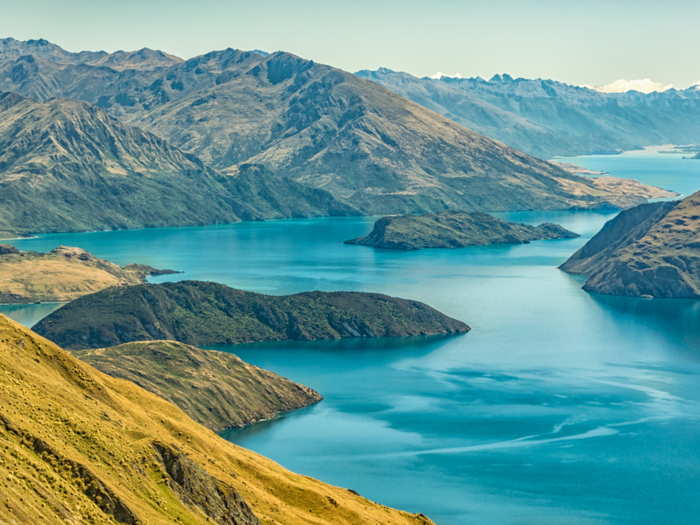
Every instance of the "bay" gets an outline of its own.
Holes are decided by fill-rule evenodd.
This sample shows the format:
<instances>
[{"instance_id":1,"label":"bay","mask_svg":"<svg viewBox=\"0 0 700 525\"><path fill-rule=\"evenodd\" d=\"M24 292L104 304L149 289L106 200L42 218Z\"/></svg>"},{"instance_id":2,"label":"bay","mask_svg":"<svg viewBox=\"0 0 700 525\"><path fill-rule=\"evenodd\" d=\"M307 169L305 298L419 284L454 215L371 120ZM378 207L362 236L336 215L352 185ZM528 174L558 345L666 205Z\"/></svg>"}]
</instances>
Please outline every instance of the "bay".
<instances>
[{"instance_id":1,"label":"bay","mask_svg":"<svg viewBox=\"0 0 700 525\"><path fill-rule=\"evenodd\" d=\"M286 294L315 289L371 291L420 300L474 327L464 336L315 342L288 342L218 347L318 390L326 399L319 404L255 426L221 434L228 439L262 454L297 472L348 488L382 504L429 515L437 524L693 524L698 522L700 477L700 302L680 300L647 300L590 295L581 290L582 280L559 271L557 267L616 214L609 212L521 212L498 216L529 223L556 222L583 235L578 239L534 242L527 245L393 252L341 243L371 231L372 218L293 220L202 227L51 235L11 242L19 248L46 251L60 244L79 246L119 264L134 262L185 271L182 275L155 277L152 282L186 279L214 280L231 286L271 294ZM679 157L644 153L611 157L583 157L566 161L689 194L700 188L700 163ZM29 310L49 304L0 309L28 324L47 312Z\"/></svg>"}]
</instances>

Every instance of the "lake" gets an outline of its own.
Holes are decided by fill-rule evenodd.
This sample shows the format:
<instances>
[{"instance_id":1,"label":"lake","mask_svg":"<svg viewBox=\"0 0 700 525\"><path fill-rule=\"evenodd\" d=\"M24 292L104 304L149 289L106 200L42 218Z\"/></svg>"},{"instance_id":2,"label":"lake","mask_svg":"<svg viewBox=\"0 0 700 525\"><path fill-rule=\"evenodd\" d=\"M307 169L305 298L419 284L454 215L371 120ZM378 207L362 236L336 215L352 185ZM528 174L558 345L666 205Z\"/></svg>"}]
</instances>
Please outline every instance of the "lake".
<instances>
[{"instance_id":1,"label":"lake","mask_svg":"<svg viewBox=\"0 0 700 525\"><path fill-rule=\"evenodd\" d=\"M533 223L551 220L583 235L578 239L535 242L525 245L397 252L341 244L370 231L374 219L354 218L272 221L219 226L50 235L10 242L21 249L47 251L60 244L79 246L119 264L134 262L185 271L182 275L155 277L152 282L186 279L215 280L235 287L276 295L317 289L371 291L420 300L472 326L472 332L463 336L312 342L288 342L218 347L319 391L326 399L317 405L244 429L221 433L225 438L273 459L291 470L358 491L361 495L390 506L426 514L438 524L697 524L700 511L700 302L683 300L648 300L591 295L581 290L582 280L556 268L615 215L610 212L543 212L499 214L503 218ZM557 159L689 194L700 188L700 161L681 160L681 155L644 154ZM58 305L31 305L19 307L0 307L0 311L30 326Z\"/></svg>"}]
</instances>

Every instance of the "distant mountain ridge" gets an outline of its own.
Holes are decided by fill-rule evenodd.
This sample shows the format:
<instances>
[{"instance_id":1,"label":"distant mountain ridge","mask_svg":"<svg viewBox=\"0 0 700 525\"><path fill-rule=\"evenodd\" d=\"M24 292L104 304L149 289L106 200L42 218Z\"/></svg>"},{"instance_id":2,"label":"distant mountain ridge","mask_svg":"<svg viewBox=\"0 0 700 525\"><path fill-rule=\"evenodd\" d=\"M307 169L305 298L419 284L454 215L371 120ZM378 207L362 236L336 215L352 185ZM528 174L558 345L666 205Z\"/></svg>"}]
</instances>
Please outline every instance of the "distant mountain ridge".
<instances>
[{"instance_id":1,"label":"distant mountain ridge","mask_svg":"<svg viewBox=\"0 0 700 525\"><path fill-rule=\"evenodd\" d=\"M538 160L479 134L373 83L332 67L319 64L282 52L262 54L226 49L168 65L152 61L137 68L123 69L91 64L92 54L82 64L56 60L57 51L0 58L0 87L43 100L58 96L85 101L100 107L123 122L142 127L224 173L238 173L244 164L261 164L285 178L312 188L323 189L367 214L443 211L452 208L487 211L625 207L645 202L643 198L596 187L590 179L569 174L552 164Z\"/></svg>"},{"instance_id":2,"label":"distant mountain ridge","mask_svg":"<svg viewBox=\"0 0 700 525\"><path fill-rule=\"evenodd\" d=\"M553 80L513 78L508 75L496 75L488 81L481 78L418 78L409 74L381 68L375 71L364 70L356 73L359 77L373 81L469 128L536 157L547 159L557 156L617 153L653 145L676 144L700 144L700 91L696 86L683 90L674 89L646 94L633 91L622 93L602 93L592 89L564 84Z\"/></svg>"}]
</instances>

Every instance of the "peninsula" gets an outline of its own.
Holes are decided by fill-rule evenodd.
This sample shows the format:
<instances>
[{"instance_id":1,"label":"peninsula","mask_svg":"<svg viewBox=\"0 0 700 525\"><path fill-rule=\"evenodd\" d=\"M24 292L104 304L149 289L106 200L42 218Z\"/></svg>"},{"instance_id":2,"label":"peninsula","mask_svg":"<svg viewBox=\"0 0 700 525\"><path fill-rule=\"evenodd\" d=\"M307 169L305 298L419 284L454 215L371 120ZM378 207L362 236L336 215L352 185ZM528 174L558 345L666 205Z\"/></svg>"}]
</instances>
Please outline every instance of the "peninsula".
<instances>
[{"instance_id":1,"label":"peninsula","mask_svg":"<svg viewBox=\"0 0 700 525\"><path fill-rule=\"evenodd\" d=\"M184 281L176 283L148 284L125 287L114 287L78 299L55 311L33 327L36 332L69 349L99 348L137 341L172 340L196 346L278 340L308 340L362 337L394 337L468 332L470 328L464 323L451 318L420 302L396 298L380 294L356 292L308 292L285 296L269 296L235 289L213 282Z\"/></svg>"},{"instance_id":2,"label":"peninsula","mask_svg":"<svg viewBox=\"0 0 700 525\"><path fill-rule=\"evenodd\" d=\"M246 426L288 411L314 404L322 400L322 396L313 390L243 361L233 354L211 350L205 350L173 341L153 341L129 343L109 348L74 351L72 355L110 376L129 380L179 407L189 416L200 424L214 431Z\"/></svg>"},{"instance_id":3,"label":"peninsula","mask_svg":"<svg viewBox=\"0 0 700 525\"><path fill-rule=\"evenodd\" d=\"M11 245L0 245L0 304L23 304L39 302L68 302L84 295L96 292L112 286L134 285L144 283L149 276L180 273L172 270L158 270L146 265L130 264L122 267L106 260L97 258L82 248L60 246L48 253L42 253L31 251L20 251Z\"/></svg>"},{"instance_id":4,"label":"peninsula","mask_svg":"<svg viewBox=\"0 0 700 525\"><path fill-rule=\"evenodd\" d=\"M665 298L700 298L700 240L697 235L700 230L700 191L680 201L657 202L638 206L622 212L604 226L602 230L560 267L564 271L588 276L584 290L608 295Z\"/></svg>"},{"instance_id":5,"label":"peninsula","mask_svg":"<svg viewBox=\"0 0 700 525\"><path fill-rule=\"evenodd\" d=\"M580 236L556 224L547 223L536 226L507 222L482 212L448 211L436 214L387 216L376 221L372 232L367 236L345 241L345 244L370 246L383 249L406 250L418 250L422 248L460 248L468 246L480 246L492 244L521 244L536 240L553 239L568 239Z\"/></svg>"}]
</instances>

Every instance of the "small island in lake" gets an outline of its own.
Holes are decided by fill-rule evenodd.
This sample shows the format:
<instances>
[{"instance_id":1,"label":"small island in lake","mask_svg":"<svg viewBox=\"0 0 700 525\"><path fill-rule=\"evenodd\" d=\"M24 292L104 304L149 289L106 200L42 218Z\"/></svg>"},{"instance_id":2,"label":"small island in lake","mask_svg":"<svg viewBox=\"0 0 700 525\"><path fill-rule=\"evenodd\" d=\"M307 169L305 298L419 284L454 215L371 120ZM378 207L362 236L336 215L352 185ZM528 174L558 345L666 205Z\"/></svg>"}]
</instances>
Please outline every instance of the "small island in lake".
<instances>
[{"instance_id":1,"label":"small island in lake","mask_svg":"<svg viewBox=\"0 0 700 525\"><path fill-rule=\"evenodd\" d=\"M492 244L521 244L536 240L559 239L572 239L580 236L556 224L547 223L536 226L507 222L482 212L447 211L435 214L386 216L376 221L372 232L367 236L345 241L345 244L361 245L384 249L405 250L418 250L422 248L460 248L470 246L480 246Z\"/></svg>"},{"instance_id":2,"label":"small island in lake","mask_svg":"<svg viewBox=\"0 0 700 525\"><path fill-rule=\"evenodd\" d=\"M0 244L0 304L25 304L39 302L67 302L87 294L93 293L112 286L134 285L144 283L149 276L181 273L171 270L158 270L146 265L138 264L130 264L123 267L103 259L98 258L81 248L60 246L47 253L42 253L31 251L21 251L10 245Z\"/></svg>"},{"instance_id":3,"label":"small island in lake","mask_svg":"<svg viewBox=\"0 0 700 525\"><path fill-rule=\"evenodd\" d=\"M231 288L214 282L183 281L175 283L151 284L110 288L78 299L53 312L33 327L37 333L68 349L100 348L136 341L172 340L196 346L266 341L390 337L463 333L471 330L465 323L451 318L421 302L391 297L381 294L357 292L307 292L285 296L270 296Z\"/></svg>"},{"instance_id":4,"label":"small island in lake","mask_svg":"<svg viewBox=\"0 0 700 525\"><path fill-rule=\"evenodd\" d=\"M233 354L211 350L205 350L173 341L153 341L129 343L109 348L74 351L73 355L82 361L111 376L128 380L174 404L199 423L214 431L241 427L271 418L280 413L315 404L324 398L316 391L243 361Z\"/></svg>"},{"instance_id":5,"label":"small island in lake","mask_svg":"<svg viewBox=\"0 0 700 525\"><path fill-rule=\"evenodd\" d=\"M670 201L644 204L622 212L608 223L589 241L559 268L570 273L586 275L585 290L602 294L652 298L700 298L700 191L680 201Z\"/></svg>"}]
</instances>

